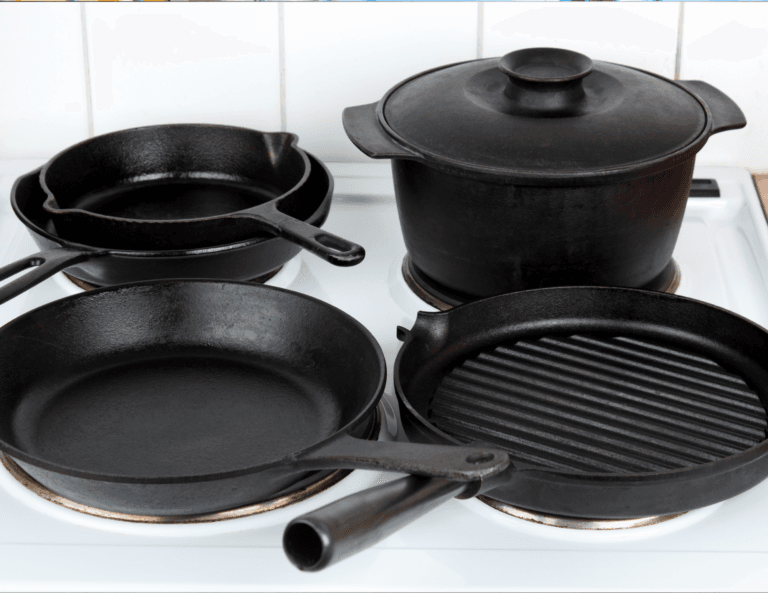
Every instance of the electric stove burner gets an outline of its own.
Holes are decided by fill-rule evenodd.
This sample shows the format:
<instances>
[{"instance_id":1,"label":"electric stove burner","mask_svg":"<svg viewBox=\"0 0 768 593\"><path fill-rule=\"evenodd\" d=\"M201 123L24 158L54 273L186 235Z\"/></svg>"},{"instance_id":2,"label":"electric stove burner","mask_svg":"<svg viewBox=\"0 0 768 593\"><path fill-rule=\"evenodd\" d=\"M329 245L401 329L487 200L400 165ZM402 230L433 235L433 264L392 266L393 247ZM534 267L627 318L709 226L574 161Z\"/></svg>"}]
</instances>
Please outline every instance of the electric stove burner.
<instances>
[{"instance_id":1,"label":"electric stove burner","mask_svg":"<svg viewBox=\"0 0 768 593\"><path fill-rule=\"evenodd\" d=\"M317 495L338 483L350 474L353 470L335 470L316 481L306 484L306 480L300 482L301 486L297 489L269 500L233 509L194 516L165 516L139 515L109 511L75 502L56 493L36 481L8 456L0 453L0 462L16 481L41 498L65 508L85 514L107 519L135 523L160 524L193 524L217 522L261 514L286 507ZM378 440L381 425L381 418L377 408L366 439L371 440Z\"/></svg>"},{"instance_id":2,"label":"electric stove burner","mask_svg":"<svg viewBox=\"0 0 768 593\"><path fill-rule=\"evenodd\" d=\"M467 296L440 285L418 269L411 260L410 255L406 254L402 264L402 274L408 286L418 297L431 306L444 311L476 299ZM648 284L639 288L660 292L675 293L679 287L681 279L681 272L678 263L673 259L660 275Z\"/></svg>"},{"instance_id":3,"label":"electric stove burner","mask_svg":"<svg viewBox=\"0 0 768 593\"><path fill-rule=\"evenodd\" d=\"M70 275L63 271L63 275L71 282L80 288L87 291L101 288L101 286L93 285L85 282ZM263 284L270 280L282 270L283 266L278 268L261 276L255 278L247 281L256 284Z\"/></svg>"},{"instance_id":4,"label":"electric stove burner","mask_svg":"<svg viewBox=\"0 0 768 593\"><path fill-rule=\"evenodd\" d=\"M659 524L686 514L685 512L667 515L648 517L624 519L588 519L551 515L523 509L483 496L478 496L479 500L493 508L511 516L534 523L567 529L603 531L629 529Z\"/></svg>"}]
</instances>

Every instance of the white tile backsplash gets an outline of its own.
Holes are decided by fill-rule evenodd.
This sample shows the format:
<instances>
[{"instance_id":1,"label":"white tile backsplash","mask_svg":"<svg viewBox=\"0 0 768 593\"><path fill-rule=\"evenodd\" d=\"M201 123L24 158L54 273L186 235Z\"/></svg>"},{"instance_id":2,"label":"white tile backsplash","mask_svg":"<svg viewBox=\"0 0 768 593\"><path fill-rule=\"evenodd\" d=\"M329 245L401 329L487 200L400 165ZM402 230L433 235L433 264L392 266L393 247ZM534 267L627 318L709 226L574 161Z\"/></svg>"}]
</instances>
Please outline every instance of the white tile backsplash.
<instances>
[{"instance_id":1,"label":"white tile backsplash","mask_svg":"<svg viewBox=\"0 0 768 593\"><path fill-rule=\"evenodd\" d=\"M209 123L237 125L272 131L280 129L278 17L277 4L161 3L102 4L94 3L87 6L86 14L94 124L94 132L98 134L129 127L165 123Z\"/></svg>"},{"instance_id":2,"label":"white tile backsplash","mask_svg":"<svg viewBox=\"0 0 768 593\"><path fill-rule=\"evenodd\" d=\"M547 46L561 47L583 53L593 59L615 62L651 71L669 77L674 76L679 14L679 3L629 4L601 3L525 3L506 2L484 4L484 24L483 55L489 57L500 56L515 50L528 47Z\"/></svg>"},{"instance_id":3,"label":"white tile backsplash","mask_svg":"<svg viewBox=\"0 0 768 593\"><path fill-rule=\"evenodd\" d=\"M301 145L328 161L371 162L348 141L340 121L344 107L377 101L393 84L425 69L457 61L501 55L515 49L540 45L571 48L597 59L627 64L673 77L677 62L683 78L706 80L726 92L745 110L749 123L746 130L714 136L698 157L701 164L746 166L756 171L768 171L768 4L687 2L680 20L680 4L669 2L630 3L420 2L162 3L8 3L0 7L0 158L45 157L89 135L87 88L91 96L94 134L132 126L185 121L240 125L266 130L287 129L301 136ZM87 40L90 87L83 57ZM81 24L81 8L86 21L85 39Z\"/></svg>"},{"instance_id":4,"label":"white tile backsplash","mask_svg":"<svg viewBox=\"0 0 768 593\"><path fill-rule=\"evenodd\" d=\"M0 8L0 125L0 158L30 158L50 156L69 145L88 136L88 123L80 6L76 4L30 3L8 3Z\"/></svg>"},{"instance_id":5,"label":"white tile backsplash","mask_svg":"<svg viewBox=\"0 0 768 593\"><path fill-rule=\"evenodd\" d=\"M477 53L477 4L470 2L446 3L389 3L359 2L346 4L324 3L292 3L284 5L287 128L300 136L302 146L324 159L334 161L370 161L346 138L341 122L343 108L378 101L387 90L406 77L436 66L475 58Z\"/></svg>"},{"instance_id":6,"label":"white tile backsplash","mask_svg":"<svg viewBox=\"0 0 768 593\"><path fill-rule=\"evenodd\" d=\"M733 99L745 113L748 122L746 128L713 136L698 156L697 164L733 165L751 168L756 171L768 171L768 5L753 3L741 5L713 3L686 3L685 10L681 62L681 79L700 79L714 85Z\"/></svg>"}]
</instances>

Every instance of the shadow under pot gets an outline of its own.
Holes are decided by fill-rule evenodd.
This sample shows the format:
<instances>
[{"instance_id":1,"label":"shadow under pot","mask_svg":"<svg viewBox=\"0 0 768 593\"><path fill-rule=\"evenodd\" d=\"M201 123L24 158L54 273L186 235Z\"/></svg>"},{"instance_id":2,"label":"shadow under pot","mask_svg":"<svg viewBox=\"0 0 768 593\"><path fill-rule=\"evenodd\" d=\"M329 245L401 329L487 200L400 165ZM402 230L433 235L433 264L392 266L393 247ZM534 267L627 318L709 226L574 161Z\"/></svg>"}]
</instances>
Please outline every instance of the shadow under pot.
<instances>
[{"instance_id":1,"label":"shadow under pot","mask_svg":"<svg viewBox=\"0 0 768 593\"><path fill-rule=\"evenodd\" d=\"M400 223L411 262L418 274L461 302L531 288L565 285L649 286L668 272L692 180L695 157L712 134L746 126L744 114L730 98L703 81L675 81L631 67L593 60L576 52L553 48L517 50L500 58L476 60L441 67L416 75L395 86L377 103L345 109L343 127L354 144L369 157L391 159Z\"/></svg>"}]
</instances>

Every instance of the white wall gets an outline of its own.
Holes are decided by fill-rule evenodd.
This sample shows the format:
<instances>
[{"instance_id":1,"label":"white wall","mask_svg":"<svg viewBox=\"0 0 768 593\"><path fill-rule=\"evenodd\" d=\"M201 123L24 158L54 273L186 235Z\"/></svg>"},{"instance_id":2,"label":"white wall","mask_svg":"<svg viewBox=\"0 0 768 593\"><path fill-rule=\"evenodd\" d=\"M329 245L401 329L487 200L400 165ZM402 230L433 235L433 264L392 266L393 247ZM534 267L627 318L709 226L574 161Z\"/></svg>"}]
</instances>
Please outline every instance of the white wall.
<instances>
[{"instance_id":1,"label":"white wall","mask_svg":"<svg viewBox=\"0 0 768 593\"><path fill-rule=\"evenodd\" d=\"M6 3L0 9L0 158L46 157L90 135L132 126L168 122L205 122L235 124L269 130L284 129L300 134L301 145L328 161L367 162L346 138L341 125L341 110L347 106L377 101L390 86L418 71L450 62L499 55L526 46L550 45L576 49L594 58L638 66L667 76L707 80L729 94L745 111L749 124L745 130L715 136L700 154L698 163L743 166L759 172L768 171L768 5L761 3L685 3L639 3L230 3L61 3Z\"/></svg>"}]
</instances>

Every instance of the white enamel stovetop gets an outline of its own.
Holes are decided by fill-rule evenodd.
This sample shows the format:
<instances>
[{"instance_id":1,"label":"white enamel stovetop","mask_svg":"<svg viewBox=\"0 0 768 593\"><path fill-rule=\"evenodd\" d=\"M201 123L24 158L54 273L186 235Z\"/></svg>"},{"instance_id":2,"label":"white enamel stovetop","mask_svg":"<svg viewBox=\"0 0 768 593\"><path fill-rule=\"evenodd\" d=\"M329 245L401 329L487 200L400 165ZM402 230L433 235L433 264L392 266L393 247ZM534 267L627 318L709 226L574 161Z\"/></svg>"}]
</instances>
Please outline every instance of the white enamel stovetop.
<instances>
[{"instance_id":1,"label":"white enamel stovetop","mask_svg":"<svg viewBox=\"0 0 768 593\"><path fill-rule=\"evenodd\" d=\"M732 500L657 525L615 532L570 531L531 523L503 515L476 500L452 501L365 553L317 574L301 574L284 558L280 543L283 525L295 515L382 478L371 472L356 472L318 497L269 514L208 525L138 525L85 516L47 502L26 491L0 467L0 590L104 591L377 590L645 590L768 590L768 482ZM396 325L411 326L418 309L430 309L407 290L399 272L405 251L400 234L388 165L331 165L336 181L336 197L326 228L365 246L368 258L356 268L339 269L303 253L269 283L317 296L347 311L368 327L383 346L390 368L400 344L395 337ZM722 306L768 327L768 228L748 172L732 168L697 168L695 177L715 177L724 193L720 199L690 199L675 257L683 270L679 293ZM11 211L8 198L14 178L42 163L31 161L0 161L0 266L36 251L34 244ZM79 291L60 275L0 307L0 324L39 305ZM384 410L389 419L384 435L389 438L395 431L390 376Z\"/></svg>"}]
</instances>

